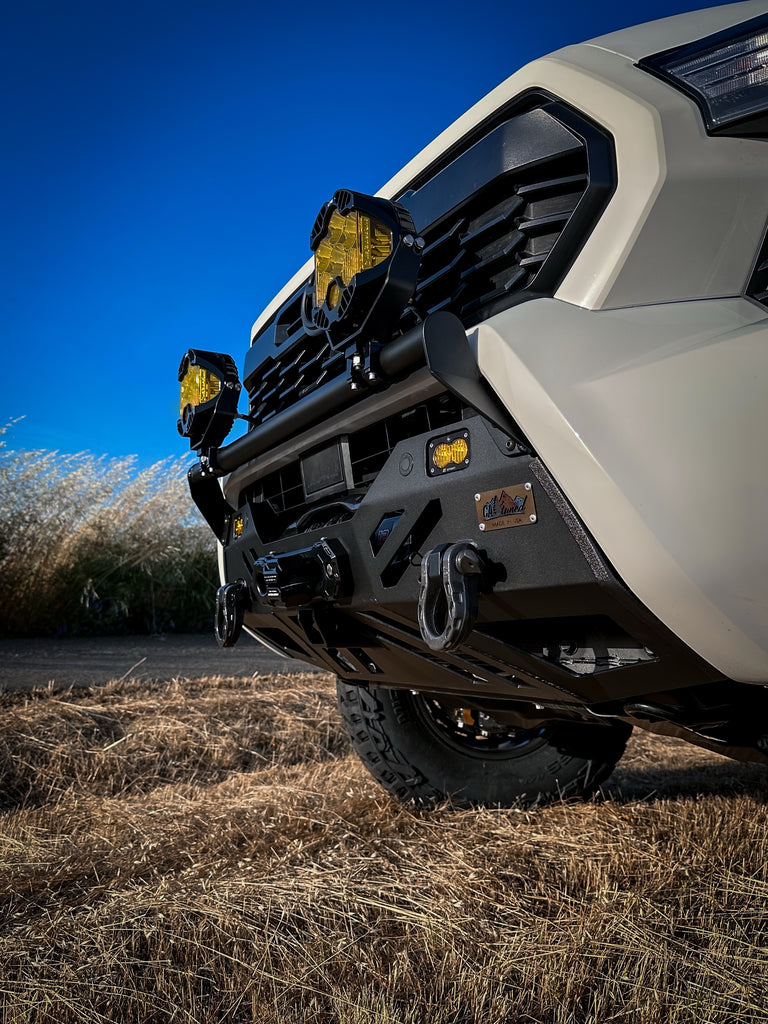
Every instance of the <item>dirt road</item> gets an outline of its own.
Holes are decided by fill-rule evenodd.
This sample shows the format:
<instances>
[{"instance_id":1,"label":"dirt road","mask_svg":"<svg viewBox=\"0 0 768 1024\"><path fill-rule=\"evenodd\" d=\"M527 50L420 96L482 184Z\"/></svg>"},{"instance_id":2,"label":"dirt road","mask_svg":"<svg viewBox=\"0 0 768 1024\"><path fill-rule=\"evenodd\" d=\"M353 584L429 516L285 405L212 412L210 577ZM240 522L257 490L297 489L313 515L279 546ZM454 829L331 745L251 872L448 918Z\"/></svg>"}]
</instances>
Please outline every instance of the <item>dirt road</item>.
<instances>
[{"instance_id":1,"label":"dirt road","mask_svg":"<svg viewBox=\"0 0 768 1024\"><path fill-rule=\"evenodd\" d=\"M0 690L30 689L53 682L58 685L98 685L122 677L167 679L175 677L196 677L214 675L234 676L312 670L305 663L278 657L245 634L234 648L220 649L212 635L176 635L56 639L18 639L0 640Z\"/></svg>"}]
</instances>

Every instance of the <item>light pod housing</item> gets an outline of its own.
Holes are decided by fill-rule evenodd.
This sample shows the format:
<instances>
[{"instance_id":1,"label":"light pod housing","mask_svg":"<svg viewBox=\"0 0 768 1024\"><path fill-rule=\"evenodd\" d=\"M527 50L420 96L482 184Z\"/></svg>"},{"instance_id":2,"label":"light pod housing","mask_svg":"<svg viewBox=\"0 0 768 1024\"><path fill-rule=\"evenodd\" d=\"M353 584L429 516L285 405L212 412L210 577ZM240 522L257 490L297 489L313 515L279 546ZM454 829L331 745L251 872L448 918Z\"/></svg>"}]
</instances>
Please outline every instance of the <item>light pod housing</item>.
<instances>
[{"instance_id":1,"label":"light pod housing","mask_svg":"<svg viewBox=\"0 0 768 1024\"><path fill-rule=\"evenodd\" d=\"M430 439L427 446L427 469L430 476L452 472L464 469L470 464L470 439L468 431L462 431L458 434L450 434Z\"/></svg>"},{"instance_id":2,"label":"light pod housing","mask_svg":"<svg viewBox=\"0 0 768 1024\"><path fill-rule=\"evenodd\" d=\"M414 293L424 242L417 236L411 216L402 204L342 188L321 208L310 235L310 247L314 253L314 270L305 289L302 305L303 328L310 334L325 333L333 347L349 342L371 324L376 326L368 333L381 342L387 340L392 327Z\"/></svg>"},{"instance_id":3,"label":"light pod housing","mask_svg":"<svg viewBox=\"0 0 768 1024\"><path fill-rule=\"evenodd\" d=\"M202 350L189 349L181 361L178 374L180 385L180 416L177 422L178 432L189 440L192 450L207 450L219 446L228 434L237 415L237 407L241 386L236 365L230 355Z\"/></svg>"}]
</instances>

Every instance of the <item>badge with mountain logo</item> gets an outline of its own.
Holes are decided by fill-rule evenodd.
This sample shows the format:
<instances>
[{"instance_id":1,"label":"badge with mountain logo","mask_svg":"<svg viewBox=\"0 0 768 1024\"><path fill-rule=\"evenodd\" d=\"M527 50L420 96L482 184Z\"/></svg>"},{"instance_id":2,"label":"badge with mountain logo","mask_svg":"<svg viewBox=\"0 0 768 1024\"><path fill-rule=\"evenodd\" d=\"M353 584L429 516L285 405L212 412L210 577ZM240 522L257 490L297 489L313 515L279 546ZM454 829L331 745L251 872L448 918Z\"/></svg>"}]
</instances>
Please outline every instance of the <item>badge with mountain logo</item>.
<instances>
[{"instance_id":1,"label":"badge with mountain logo","mask_svg":"<svg viewBox=\"0 0 768 1024\"><path fill-rule=\"evenodd\" d=\"M484 492L475 496L477 516L480 529L484 531L503 529L523 525L528 525L536 522L536 509L531 484L527 483Z\"/></svg>"}]
</instances>

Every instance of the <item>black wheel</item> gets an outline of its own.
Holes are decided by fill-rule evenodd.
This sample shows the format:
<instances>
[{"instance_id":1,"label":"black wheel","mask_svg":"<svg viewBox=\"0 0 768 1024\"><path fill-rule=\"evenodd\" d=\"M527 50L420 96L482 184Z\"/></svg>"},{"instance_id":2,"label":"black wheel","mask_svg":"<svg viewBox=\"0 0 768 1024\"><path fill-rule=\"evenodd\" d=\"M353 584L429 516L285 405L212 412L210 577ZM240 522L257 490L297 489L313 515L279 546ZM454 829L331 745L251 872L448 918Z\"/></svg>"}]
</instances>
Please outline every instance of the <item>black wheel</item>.
<instances>
[{"instance_id":1,"label":"black wheel","mask_svg":"<svg viewBox=\"0 0 768 1024\"><path fill-rule=\"evenodd\" d=\"M632 727L620 722L593 725L574 722L552 722L531 730L496 721L479 710L460 706L461 698L435 699L406 690L370 689L338 681L337 690L340 710L354 748L375 779L399 800L428 806L448 798L457 806L484 804L499 806L531 806L551 800L590 796L610 774L623 752Z\"/></svg>"}]
</instances>

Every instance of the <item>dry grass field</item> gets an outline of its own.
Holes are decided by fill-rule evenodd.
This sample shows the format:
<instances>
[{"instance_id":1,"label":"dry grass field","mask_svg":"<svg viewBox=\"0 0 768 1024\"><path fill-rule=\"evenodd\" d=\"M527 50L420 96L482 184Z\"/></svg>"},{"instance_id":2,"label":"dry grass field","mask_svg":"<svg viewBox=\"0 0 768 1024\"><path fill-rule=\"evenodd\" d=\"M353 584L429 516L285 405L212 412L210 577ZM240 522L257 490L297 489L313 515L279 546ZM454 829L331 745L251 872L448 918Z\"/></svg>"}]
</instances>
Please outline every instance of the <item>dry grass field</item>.
<instances>
[{"instance_id":1,"label":"dry grass field","mask_svg":"<svg viewBox=\"0 0 768 1024\"><path fill-rule=\"evenodd\" d=\"M151 683L121 682L100 689L3 694L0 733L0 1021L4 1024L87 1022L228 1022L382 1024L580 1024L586 1022L733 1024L768 1020L768 775L759 767L733 763L680 743L636 733L601 802L523 810L415 810L396 805L376 786L350 752L337 715L332 678L318 675L276 675L250 679L214 678Z\"/></svg>"}]
</instances>

